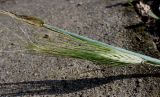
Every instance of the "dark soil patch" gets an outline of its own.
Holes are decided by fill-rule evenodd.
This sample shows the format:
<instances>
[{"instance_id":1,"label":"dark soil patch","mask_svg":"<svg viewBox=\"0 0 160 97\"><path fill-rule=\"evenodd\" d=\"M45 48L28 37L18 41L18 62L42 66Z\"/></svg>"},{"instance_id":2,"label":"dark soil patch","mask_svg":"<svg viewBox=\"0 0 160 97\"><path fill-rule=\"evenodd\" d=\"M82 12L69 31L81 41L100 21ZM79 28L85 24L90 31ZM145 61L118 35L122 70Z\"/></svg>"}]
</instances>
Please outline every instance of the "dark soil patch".
<instances>
[{"instance_id":1,"label":"dark soil patch","mask_svg":"<svg viewBox=\"0 0 160 97\"><path fill-rule=\"evenodd\" d=\"M10 2L14 2L14 0L0 0L0 3L5 3Z\"/></svg>"},{"instance_id":2,"label":"dark soil patch","mask_svg":"<svg viewBox=\"0 0 160 97\"><path fill-rule=\"evenodd\" d=\"M136 12L141 20L142 22L138 24L127 27L130 28L134 28L143 27L146 32L150 32L149 33L153 38L154 43L156 44L156 48L160 51L160 27L159 29L160 24L160 20L158 19L156 19L147 14L147 9L148 11L147 7L148 8L157 16L160 17L160 1L158 0L134 0L132 3Z\"/></svg>"}]
</instances>

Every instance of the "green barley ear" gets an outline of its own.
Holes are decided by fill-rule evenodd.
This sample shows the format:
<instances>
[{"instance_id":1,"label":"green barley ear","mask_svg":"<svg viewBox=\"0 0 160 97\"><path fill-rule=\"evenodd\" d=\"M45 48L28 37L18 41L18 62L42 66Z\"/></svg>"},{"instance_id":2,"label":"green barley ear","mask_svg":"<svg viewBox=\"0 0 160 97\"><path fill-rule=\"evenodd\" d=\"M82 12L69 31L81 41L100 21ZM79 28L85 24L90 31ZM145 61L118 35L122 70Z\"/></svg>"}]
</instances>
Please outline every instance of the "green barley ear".
<instances>
[{"instance_id":1,"label":"green barley ear","mask_svg":"<svg viewBox=\"0 0 160 97\"><path fill-rule=\"evenodd\" d=\"M72 33L53 26L46 24L41 20L35 17L26 16L22 15L18 15L5 11L0 11L1 14L4 14L10 16L15 19L26 22L27 23L40 27L42 27L49 30L54 32L59 33L69 40L69 42L73 42L71 43L66 42L58 44L48 41L45 43L30 43L27 47L27 49L29 49L32 51L43 54L54 55L69 57L78 58L92 61L100 63L102 63L105 65L119 66L121 65L136 64L147 63L152 64L156 66L160 66L160 60L144 55L140 54L130 51L117 47L112 46L86 37L78 35L79 34Z\"/></svg>"}]
</instances>

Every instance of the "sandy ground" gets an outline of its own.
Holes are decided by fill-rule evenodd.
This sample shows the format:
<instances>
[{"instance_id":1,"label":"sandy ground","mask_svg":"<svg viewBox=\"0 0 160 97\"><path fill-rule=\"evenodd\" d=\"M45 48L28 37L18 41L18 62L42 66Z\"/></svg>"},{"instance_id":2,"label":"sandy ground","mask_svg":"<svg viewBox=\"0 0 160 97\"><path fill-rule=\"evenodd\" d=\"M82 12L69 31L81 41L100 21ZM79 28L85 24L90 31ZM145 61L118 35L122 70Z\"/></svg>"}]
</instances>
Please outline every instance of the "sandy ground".
<instances>
[{"instance_id":1,"label":"sandy ground","mask_svg":"<svg viewBox=\"0 0 160 97\"><path fill-rule=\"evenodd\" d=\"M21 53L0 53L0 97L11 97L15 96L26 97L93 97L160 97L160 68L151 66L144 64L130 66L120 67L109 67L95 64L91 62L84 60L69 58L55 57L51 57L42 55L38 55ZM136 13L134 12L133 8L122 6L128 0L0 0L0 9L6 10L26 15L37 16L42 19L47 23L67 30L73 32L90 37L90 38L98 40L115 46L122 47L127 49L159 58L159 52L156 48L151 36L145 32L140 28L135 30L131 30L125 29L125 27L139 23L140 21L137 17ZM35 32L37 29L30 26L21 23L17 23L11 19L4 16L0 16L0 25L1 37L6 39L15 40L15 38L8 33L12 33L19 29L18 26L20 26L25 29L29 32ZM0 41L0 48L3 48L4 45L10 45L6 43L8 42ZM98 71L83 73L86 71L96 69L103 69ZM4 30L5 27L9 28L12 31ZM42 29L38 29L41 32L45 31ZM10 48L12 49L12 45Z\"/></svg>"}]
</instances>

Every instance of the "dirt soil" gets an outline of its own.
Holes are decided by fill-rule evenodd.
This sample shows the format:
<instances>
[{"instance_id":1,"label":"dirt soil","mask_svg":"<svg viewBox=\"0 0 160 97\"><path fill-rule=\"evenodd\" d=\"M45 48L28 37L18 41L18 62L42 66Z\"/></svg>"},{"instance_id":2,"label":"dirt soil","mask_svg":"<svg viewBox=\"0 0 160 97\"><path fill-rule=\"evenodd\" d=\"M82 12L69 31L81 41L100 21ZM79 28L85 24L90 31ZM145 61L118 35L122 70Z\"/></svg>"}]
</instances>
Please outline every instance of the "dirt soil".
<instances>
[{"instance_id":1,"label":"dirt soil","mask_svg":"<svg viewBox=\"0 0 160 97\"><path fill-rule=\"evenodd\" d=\"M2 53L0 56L0 97L12 97L16 96L23 97L90 97L160 97L160 67L156 67L145 64L133 65L121 67L108 67L105 65L98 65L89 61L71 58L55 57L51 57L47 56L21 53ZM160 54L154 41L152 35L145 31L144 27L140 27L133 29L128 29L128 27L133 26L141 22L141 18L138 18L137 14L133 8L129 6L124 6L128 0L0 0L0 10L6 10L25 15L37 16L42 19L47 23L67 30L73 32L116 46L120 47L140 53L152 56L153 57L160 58ZM21 26L25 29L28 29L28 32L35 32L36 28L32 29L26 25L22 25L22 23L17 23L11 19L4 16L0 16L0 30L1 34L0 38L9 38L14 40L14 37L8 34L9 30L3 30L4 26L10 29L12 33L16 31L13 29L20 29L16 26ZM7 43L0 41L0 49ZM87 72L87 70L101 69L97 71ZM41 29L37 30L42 32L45 30Z\"/></svg>"}]
</instances>

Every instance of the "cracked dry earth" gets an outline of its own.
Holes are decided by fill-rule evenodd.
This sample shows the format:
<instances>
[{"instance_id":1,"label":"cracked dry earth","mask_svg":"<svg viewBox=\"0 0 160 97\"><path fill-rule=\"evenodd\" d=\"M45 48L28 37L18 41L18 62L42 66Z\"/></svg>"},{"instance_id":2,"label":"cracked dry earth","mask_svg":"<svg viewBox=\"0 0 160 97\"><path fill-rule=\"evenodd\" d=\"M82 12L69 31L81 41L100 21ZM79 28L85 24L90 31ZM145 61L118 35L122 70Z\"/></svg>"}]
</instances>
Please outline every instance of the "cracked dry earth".
<instances>
[{"instance_id":1,"label":"cracked dry earth","mask_svg":"<svg viewBox=\"0 0 160 97\"><path fill-rule=\"evenodd\" d=\"M160 97L160 68L143 64L126 66L122 67L107 67L107 64L103 65L98 65L89 61L71 58L55 57L48 56L42 55L35 55L30 53L16 52L9 53L0 53L0 97L12 97L16 96L21 97L89 97ZM47 23L81 35L87 36L94 39L116 46L120 47L140 53L152 56L160 59L160 54L156 47L151 35L143 30L143 28L133 29L124 29L128 26L136 24L141 22L136 13L132 7L124 6L127 0L0 0L0 10L6 10L26 15L36 16L42 19ZM19 42L20 40L11 34L16 33L22 34L20 28L22 28L29 33L32 32L38 33L47 31L46 30L32 27L4 16L0 16L0 38L4 40L0 42L0 47L1 49L6 46L8 46L7 50L8 49L15 50L14 45L7 42L7 40ZM101 70L88 72L85 71L99 69ZM20 47L17 46L16 49Z\"/></svg>"}]
</instances>

